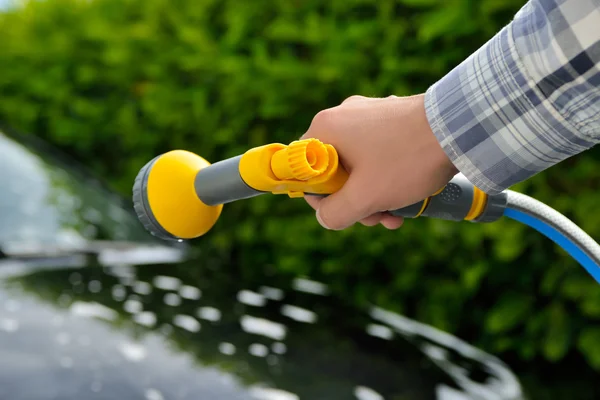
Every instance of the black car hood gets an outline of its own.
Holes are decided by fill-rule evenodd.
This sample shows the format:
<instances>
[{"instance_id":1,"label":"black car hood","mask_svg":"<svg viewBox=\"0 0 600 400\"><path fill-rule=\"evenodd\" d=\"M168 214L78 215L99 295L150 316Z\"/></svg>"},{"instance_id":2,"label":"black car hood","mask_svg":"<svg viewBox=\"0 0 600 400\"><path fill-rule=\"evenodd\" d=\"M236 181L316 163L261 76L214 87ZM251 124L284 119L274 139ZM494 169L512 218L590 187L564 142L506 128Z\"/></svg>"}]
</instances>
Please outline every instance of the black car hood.
<instances>
[{"instance_id":1,"label":"black car hood","mask_svg":"<svg viewBox=\"0 0 600 400\"><path fill-rule=\"evenodd\" d=\"M143 248L104 245L92 252L61 252L52 256L8 258L0 261L0 399L215 399L295 400L302 399L348 399L369 400L392 399L522 399L523 395L518 380L502 362L441 331L379 308L360 310L329 295L327 285L309 279L286 276L253 277L231 268L218 267L201 257L189 259L178 257L172 248Z\"/></svg>"}]
</instances>

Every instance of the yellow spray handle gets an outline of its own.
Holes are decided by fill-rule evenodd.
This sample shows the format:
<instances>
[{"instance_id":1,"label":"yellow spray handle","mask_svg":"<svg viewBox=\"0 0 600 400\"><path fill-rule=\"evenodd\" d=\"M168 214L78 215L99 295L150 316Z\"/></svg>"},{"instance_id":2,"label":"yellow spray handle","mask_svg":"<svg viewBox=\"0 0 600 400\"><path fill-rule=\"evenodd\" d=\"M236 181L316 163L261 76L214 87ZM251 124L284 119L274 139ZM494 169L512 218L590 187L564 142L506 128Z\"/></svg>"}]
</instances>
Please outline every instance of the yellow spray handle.
<instances>
[{"instance_id":1,"label":"yellow spray handle","mask_svg":"<svg viewBox=\"0 0 600 400\"><path fill-rule=\"evenodd\" d=\"M141 222L155 236L165 239L192 239L203 235L213 227L221 213L224 204L266 193L285 194L291 197L302 197L306 194L319 195L329 195L339 190L348 179L348 174L341 164L337 151L332 145L323 143L316 139L305 139L292 142L288 145L276 143L253 148L241 155L212 164L196 154L182 150L174 150L153 159L141 169L134 183L133 194L134 207ZM492 221L501 217L506 203L506 195L488 196L459 174L452 179L450 183L430 197L410 206L389 212L395 215L411 218L426 216L451 220Z\"/></svg>"}]
</instances>

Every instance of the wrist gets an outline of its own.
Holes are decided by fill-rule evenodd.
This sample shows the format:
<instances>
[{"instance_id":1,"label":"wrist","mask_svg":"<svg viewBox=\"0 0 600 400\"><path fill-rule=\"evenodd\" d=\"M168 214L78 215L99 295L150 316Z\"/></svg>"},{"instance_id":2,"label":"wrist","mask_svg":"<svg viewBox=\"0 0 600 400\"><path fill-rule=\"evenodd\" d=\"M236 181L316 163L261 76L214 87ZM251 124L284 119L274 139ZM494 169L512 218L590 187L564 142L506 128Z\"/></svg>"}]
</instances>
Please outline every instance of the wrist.
<instances>
[{"instance_id":1,"label":"wrist","mask_svg":"<svg viewBox=\"0 0 600 400\"><path fill-rule=\"evenodd\" d=\"M430 149L430 155L431 161L437 170L441 171L444 176L452 177L460 172L453 162L452 154L449 154L443 146L438 137L434 132L432 128L427 114L426 99L426 93L413 96L415 99L417 109L415 113L418 119L419 132L427 138L428 145Z\"/></svg>"}]
</instances>

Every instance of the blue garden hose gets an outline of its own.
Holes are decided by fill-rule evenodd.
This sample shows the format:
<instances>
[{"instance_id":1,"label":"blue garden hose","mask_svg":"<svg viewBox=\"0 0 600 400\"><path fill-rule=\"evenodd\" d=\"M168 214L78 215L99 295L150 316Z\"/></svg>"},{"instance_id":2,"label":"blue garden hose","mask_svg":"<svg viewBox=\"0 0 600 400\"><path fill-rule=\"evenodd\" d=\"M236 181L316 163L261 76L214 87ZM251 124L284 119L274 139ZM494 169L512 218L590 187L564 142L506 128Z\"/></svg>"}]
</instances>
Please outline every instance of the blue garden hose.
<instances>
[{"instance_id":1,"label":"blue garden hose","mask_svg":"<svg viewBox=\"0 0 600 400\"><path fill-rule=\"evenodd\" d=\"M562 248L582 266L586 269L589 274L600 284L600 246L580 228L562 214L546 205L526 195L508 190L507 205L503 215L507 217L527 225L541 233L553 241Z\"/></svg>"}]
</instances>

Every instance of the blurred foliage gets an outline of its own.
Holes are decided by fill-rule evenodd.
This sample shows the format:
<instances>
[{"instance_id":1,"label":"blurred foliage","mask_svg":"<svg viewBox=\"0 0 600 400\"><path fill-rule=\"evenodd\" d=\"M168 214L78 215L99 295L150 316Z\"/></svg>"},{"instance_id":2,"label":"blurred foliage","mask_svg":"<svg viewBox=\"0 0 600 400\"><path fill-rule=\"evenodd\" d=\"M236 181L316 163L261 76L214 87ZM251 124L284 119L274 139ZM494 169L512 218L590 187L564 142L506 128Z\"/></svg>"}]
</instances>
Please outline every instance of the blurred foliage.
<instances>
[{"instance_id":1,"label":"blurred foliage","mask_svg":"<svg viewBox=\"0 0 600 400\"><path fill-rule=\"evenodd\" d=\"M45 138L83 161L128 197L135 174L149 159L170 149L182 148L199 153L211 161L238 155L251 147L273 142L289 143L303 133L318 110L334 106L353 93L368 96L408 95L423 91L501 29L525 2L514 0L304 0L202 0L55 0L32 2L0 16L0 119L17 129ZM600 370L600 292L596 283L563 251L541 235L515 222L503 221L487 225L427 220L409 221L397 232L359 226L342 232L327 232L320 228L305 202L278 196L264 196L227 205L219 223L209 235L195 242L204 250L247 271L269 273L273 268L326 280L334 292L359 304L375 303L456 334L489 351L511 360L560 362L568 355L582 354L590 365ZM568 160L514 188L536 197L569 216L593 236L600 237L598 148Z\"/></svg>"}]
</instances>

